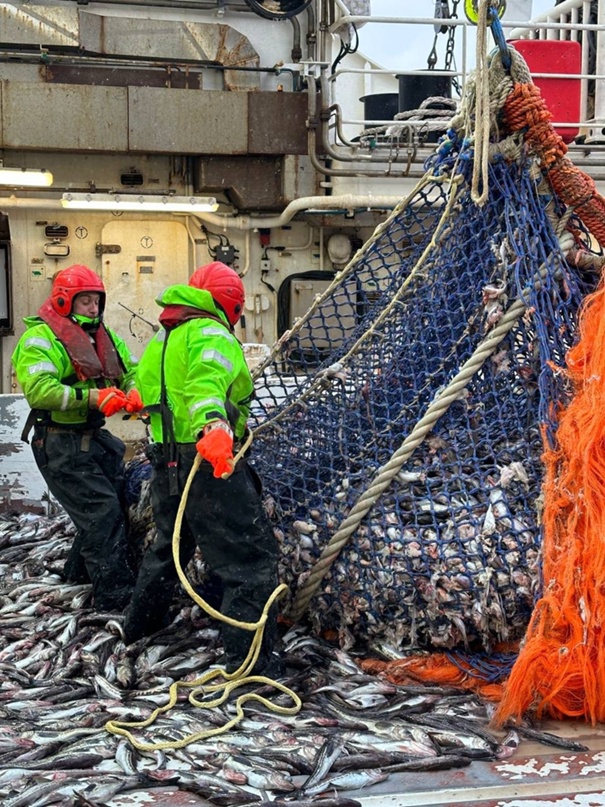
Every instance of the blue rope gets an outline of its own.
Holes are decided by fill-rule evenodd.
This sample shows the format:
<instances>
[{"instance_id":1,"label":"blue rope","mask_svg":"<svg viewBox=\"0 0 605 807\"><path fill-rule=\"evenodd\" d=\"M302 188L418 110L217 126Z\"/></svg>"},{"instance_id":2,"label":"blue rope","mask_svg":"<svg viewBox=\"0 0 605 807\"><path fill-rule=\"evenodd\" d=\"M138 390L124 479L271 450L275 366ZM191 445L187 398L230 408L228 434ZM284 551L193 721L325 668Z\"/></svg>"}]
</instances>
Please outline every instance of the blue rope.
<instances>
[{"instance_id":1,"label":"blue rope","mask_svg":"<svg viewBox=\"0 0 605 807\"><path fill-rule=\"evenodd\" d=\"M449 652L445 654L449 660L464 673L487 683L494 683L508 677L517 658L517 653L469 654L458 652Z\"/></svg>"},{"instance_id":2,"label":"blue rope","mask_svg":"<svg viewBox=\"0 0 605 807\"><path fill-rule=\"evenodd\" d=\"M492 34L500 52L502 63L505 70L510 71L511 63L511 57L502 26L498 15L495 9L491 7L488 12L489 18L489 23L491 28Z\"/></svg>"}]
</instances>

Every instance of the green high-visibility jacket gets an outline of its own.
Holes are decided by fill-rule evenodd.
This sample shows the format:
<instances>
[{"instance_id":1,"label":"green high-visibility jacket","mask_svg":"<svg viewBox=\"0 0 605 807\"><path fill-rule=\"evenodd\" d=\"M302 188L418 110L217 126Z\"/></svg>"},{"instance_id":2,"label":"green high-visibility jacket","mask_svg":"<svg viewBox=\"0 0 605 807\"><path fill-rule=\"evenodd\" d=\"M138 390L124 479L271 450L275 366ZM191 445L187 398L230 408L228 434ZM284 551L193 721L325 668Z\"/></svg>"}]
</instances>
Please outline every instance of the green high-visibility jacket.
<instances>
[{"instance_id":1,"label":"green high-visibility jacket","mask_svg":"<svg viewBox=\"0 0 605 807\"><path fill-rule=\"evenodd\" d=\"M53 422L63 425L85 425L89 419L88 390L100 386L118 386L126 392L134 387L137 360L130 352L127 346L111 329L107 330L125 368L123 376L115 381L105 380L99 383L93 379L82 381L78 379L67 351L49 326L38 315L24 318L26 330L19 340L12 356L12 363L26 399L31 408L48 411Z\"/></svg>"},{"instance_id":2,"label":"green high-visibility jacket","mask_svg":"<svg viewBox=\"0 0 605 807\"><path fill-rule=\"evenodd\" d=\"M170 410L175 443L191 443L197 441L203 428L212 421L224 420L230 423L237 439L244 434L254 387L241 344L231 332L225 315L215 304L209 292L185 285L175 285L165 289L156 301L161 306L185 306L199 310L201 315L187 320L168 330L162 328L146 347L137 370L136 385L146 406L155 406L150 415L152 438L157 442L170 442L172 436L163 434L161 413L157 411L161 396L161 366L164 343L167 338L164 366L167 405Z\"/></svg>"}]
</instances>

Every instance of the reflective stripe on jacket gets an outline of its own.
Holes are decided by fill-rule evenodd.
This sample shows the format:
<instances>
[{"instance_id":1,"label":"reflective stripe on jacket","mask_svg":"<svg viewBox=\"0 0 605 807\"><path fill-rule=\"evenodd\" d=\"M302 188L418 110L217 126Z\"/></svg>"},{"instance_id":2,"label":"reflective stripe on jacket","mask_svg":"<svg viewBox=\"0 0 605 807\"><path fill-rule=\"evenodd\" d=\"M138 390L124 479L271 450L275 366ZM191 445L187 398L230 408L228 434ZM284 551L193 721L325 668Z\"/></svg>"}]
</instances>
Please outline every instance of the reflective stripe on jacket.
<instances>
[{"instance_id":1,"label":"reflective stripe on jacket","mask_svg":"<svg viewBox=\"0 0 605 807\"><path fill-rule=\"evenodd\" d=\"M178 444L196 442L201 431L208 423L218 419L229 420L237 437L241 437L245 429L254 388L241 345L229 329L226 317L216 306L209 292L184 285L176 285L166 289L157 300L159 306L182 305L191 306L208 313L210 318L198 317L187 320L169 331L164 368L167 399L172 415L174 438ZM162 353L167 332L162 328L145 349L137 370L137 387L146 406L156 405L160 403ZM157 412L151 412L151 429L154 442L164 442L161 415Z\"/></svg>"},{"instance_id":2,"label":"reflective stripe on jacket","mask_svg":"<svg viewBox=\"0 0 605 807\"><path fill-rule=\"evenodd\" d=\"M87 422L89 413L88 402L88 390L97 386L95 380L79 381L66 349L47 324L37 316L24 318L26 330L19 340L11 358L18 380L30 408L50 411L52 421L64 425L80 425ZM125 343L112 330L107 330L126 369L123 376L115 381L115 385L127 391L133 387L137 360L131 354ZM102 386L113 386L108 379Z\"/></svg>"}]
</instances>

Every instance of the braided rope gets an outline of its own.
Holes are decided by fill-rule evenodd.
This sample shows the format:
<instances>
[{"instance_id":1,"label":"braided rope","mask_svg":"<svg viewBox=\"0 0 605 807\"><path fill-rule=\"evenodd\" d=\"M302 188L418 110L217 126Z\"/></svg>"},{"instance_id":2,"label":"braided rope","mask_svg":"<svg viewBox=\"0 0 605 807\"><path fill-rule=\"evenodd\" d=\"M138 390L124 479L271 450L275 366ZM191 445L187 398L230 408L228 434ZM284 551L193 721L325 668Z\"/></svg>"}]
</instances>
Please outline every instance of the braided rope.
<instances>
[{"instance_id":1,"label":"braided rope","mask_svg":"<svg viewBox=\"0 0 605 807\"><path fill-rule=\"evenodd\" d=\"M490 0L480 0L477 28L477 64L476 68L477 82L474 141L475 155L473 166L471 189L471 199L481 208L488 199L489 188L488 183L490 122L489 118L490 92L488 77L487 52L487 22ZM482 187L479 193L480 183Z\"/></svg>"},{"instance_id":2,"label":"braided rope","mask_svg":"<svg viewBox=\"0 0 605 807\"><path fill-rule=\"evenodd\" d=\"M509 131L522 132L525 142L540 160L540 164L554 192L561 202L574 210L595 237L601 246L605 246L605 199L598 193L594 180L587 174L572 163L566 155L568 148L551 124L552 116L541 96L539 88L533 84L525 62L520 54L511 49L512 62L511 73L514 84L503 106L504 117Z\"/></svg>"},{"instance_id":3,"label":"braided rope","mask_svg":"<svg viewBox=\"0 0 605 807\"><path fill-rule=\"evenodd\" d=\"M359 526L362 520L409 458L453 402L459 399L461 393L528 308L523 300L524 294L510 306L497 325L463 365L451 381L436 397L427 409L425 414L416 424L408 436L386 464L379 469L369 487L363 492L325 548L298 592L289 612L289 616L294 622L301 618L315 592L349 538ZM542 264L536 273L535 288L539 288L548 271L546 264ZM559 246L566 253L573 245L573 237L567 233Z\"/></svg>"}]
</instances>

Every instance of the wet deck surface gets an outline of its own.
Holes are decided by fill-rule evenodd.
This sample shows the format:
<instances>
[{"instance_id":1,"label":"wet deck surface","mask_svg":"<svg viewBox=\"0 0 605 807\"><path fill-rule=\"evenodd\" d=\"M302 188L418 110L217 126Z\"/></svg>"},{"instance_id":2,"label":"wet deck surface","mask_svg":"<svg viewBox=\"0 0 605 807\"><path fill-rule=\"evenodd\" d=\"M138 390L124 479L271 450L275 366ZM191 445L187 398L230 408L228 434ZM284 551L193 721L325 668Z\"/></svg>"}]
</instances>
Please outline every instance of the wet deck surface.
<instances>
[{"instance_id":1,"label":"wet deck surface","mask_svg":"<svg viewBox=\"0 0 605 807\"><path fill-rule=\"evenodd\" d=\"M605 807L605 726L592 727L576 721L565 723L551 721L543 724L542 729L582 743L590 748L588 752L576 752L553 748L525 739L510 759L496 762L473 761L468 767L455 770L391 774L386 781L361 790L322 794L321 798L337 795L357 800L364 807L460 807L464 805L477 805L481 807L544 807L551 805L561 807ZM213 807L211 803L192 794L167 787L143 793L117 795L107 802L108 807L198 807Z\"/></svg>"},{"instance_id":2,"label":"wet deck surface","mask_svg":"<svg viewBox=\"0 0 605 807\"><path fill-rule=\"evenodd\" d=\"M48 490L33 460L30 446L21 440L21 434L30 409L22 395L2 394L0 398L0 514L28 512L48 515Z\"/></svg>"},{"instance_id":3,"label":"wet deck surface","mask_svg":"<svg viewBox=\"0 0 605 807\"><path fill-rule=\"evenodd\" d=\"M567 756L554 754L520 758L504 763L474 762L468 769L431 774L394 775L387 782L376 785L369 791L346 794L359 800L366 807L399 807L415 805L482 805L486 807L511 807L515 805L539 803L568 805L573 804L605 804L605 765L591 754ZM592 772L590 776L584 774L589 768ZM597 794L602 798L592 798Z\"/></svg>"}]
</instances>

